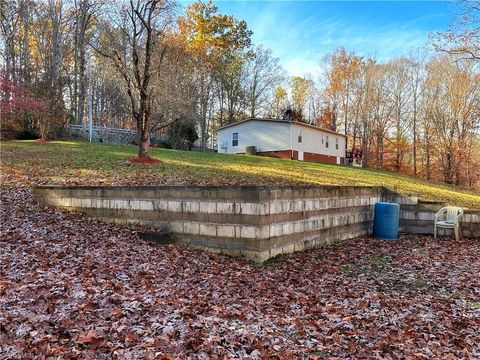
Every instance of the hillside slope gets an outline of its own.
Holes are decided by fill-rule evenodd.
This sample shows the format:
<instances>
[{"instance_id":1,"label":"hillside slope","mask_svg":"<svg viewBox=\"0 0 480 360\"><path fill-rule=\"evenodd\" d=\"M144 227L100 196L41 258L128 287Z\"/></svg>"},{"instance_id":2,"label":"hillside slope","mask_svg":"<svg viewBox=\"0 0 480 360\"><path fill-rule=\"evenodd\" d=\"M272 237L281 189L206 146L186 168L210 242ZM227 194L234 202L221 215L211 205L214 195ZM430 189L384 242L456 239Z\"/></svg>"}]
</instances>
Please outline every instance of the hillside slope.
<instances>
[{"instance_id":1,"label":"hillside slope","mask_svg":"<svg viewBox=\"0 0 480 360\"><path fill-rule=\"evenodd\" d=\"M1 179L3 185L51 183L64 184L198 184L210 185L227 184L235 185L254 184L317 184L340 185L382 185L400 193L418 193L421 199L445 201L449 204L459 205L470 208L480 208L480 194L471 190L417 179L391 172L354 168L343 166L300 162L261 157L192 152L158 149L151 149L151 155L162 160L160 165L133 165L126 162L128 158L136 155L137 148L133 146L94 144L83 142L61 142L41 143L33 141L11 141L1 143Z\"/></svg>"}]
</instances>

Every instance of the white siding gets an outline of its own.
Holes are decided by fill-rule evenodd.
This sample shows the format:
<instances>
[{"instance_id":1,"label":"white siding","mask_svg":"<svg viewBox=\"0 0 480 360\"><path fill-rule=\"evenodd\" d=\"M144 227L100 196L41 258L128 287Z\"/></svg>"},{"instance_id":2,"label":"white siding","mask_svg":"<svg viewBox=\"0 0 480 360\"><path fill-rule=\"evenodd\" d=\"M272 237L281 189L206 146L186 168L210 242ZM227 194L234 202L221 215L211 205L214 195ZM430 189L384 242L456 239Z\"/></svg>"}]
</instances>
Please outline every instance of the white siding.
<instances>
[{"instance_id":1,"label":"white siding","mask_svg":"<svg viewBox=\"0 0 480 360\"><path fill-rule=\"evenodd\" d=\"M232 126L224 129L220 129L218 133L218 153L244 153L246 146L256 146L256 150L259 152L286 150L290 150L290 124L286 123L271 121L258 121L252 120ZM233 133L238 133L238 146L232 147Z\"/></svg>"},{"instance_id":2,"label":"white siding","mask_svg":"<svg viewBox=\"0 0 480 360\"><path fill-rule=\"evenodd\" d=\"M345 145L346 138L342 136L306 126L295 124L293 126L293 150L327 155L339 157L345 157L346 143ZM299 129L302 129L302 142L298 143L298 133ZM329 140L329 148L326 147L326 139L327 135ZM336 139L338 139L338 151L336 148ZM323 144L322 141L322 136L323 138Z\"/></svg>"},{"instance_id":3,"label":"white siding","mask_svg":"<svg viewBox=\"0 0 480 360\"><path fill-rule=\"evenodd\" d=\"M285 122L255 120L251 120L219 130L218 135L218 153L244 153L246 146L256 146L257 152L290 150L293 146L293 150L345 158L346 140L344 136L308 126L296 124L292 124L292 133L290 133L290 123ZM233 133L238 133L238 146L232 146ZM299 129L303 138L301 143L298 142ZM326 141L328 135L329 148L326 147ZM335 147L338 139L338 149Z\"/></svg>"}]
</instances>

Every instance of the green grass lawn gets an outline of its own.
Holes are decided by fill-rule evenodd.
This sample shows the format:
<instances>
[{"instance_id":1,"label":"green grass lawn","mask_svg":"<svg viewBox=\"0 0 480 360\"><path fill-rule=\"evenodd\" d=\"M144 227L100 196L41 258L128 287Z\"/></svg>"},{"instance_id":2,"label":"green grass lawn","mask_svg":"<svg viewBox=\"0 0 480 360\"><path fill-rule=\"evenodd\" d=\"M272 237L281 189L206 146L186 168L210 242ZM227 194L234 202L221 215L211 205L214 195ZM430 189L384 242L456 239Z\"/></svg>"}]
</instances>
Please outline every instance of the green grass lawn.
<instances>
[{"instance_id":1,"label":"green grass lawn","mask_svg":"<svg viewBox=\"0 0 480 360\"><path fill-rule=\"evenodd\" d=\"M94 144L86 142L62 141L43 143L32 141L10 141L1 143L1 164L2 184L7 185L23 184L30 185L42 183L73 184L193 184L211 185L228 184L234 185L253 184L317 184L340 185L381 185L401 193L418 193L421 199L430 200L442 200L449 204L459 205L470 208L480 208L480 194L471 190L417 179L391 172L332 165L283 160L263 157L179 151L151 148L150 155L163 161L160 165L131 165L125 160L136 155L137 147L133 146Z\"/></svg>"}]
</instances>

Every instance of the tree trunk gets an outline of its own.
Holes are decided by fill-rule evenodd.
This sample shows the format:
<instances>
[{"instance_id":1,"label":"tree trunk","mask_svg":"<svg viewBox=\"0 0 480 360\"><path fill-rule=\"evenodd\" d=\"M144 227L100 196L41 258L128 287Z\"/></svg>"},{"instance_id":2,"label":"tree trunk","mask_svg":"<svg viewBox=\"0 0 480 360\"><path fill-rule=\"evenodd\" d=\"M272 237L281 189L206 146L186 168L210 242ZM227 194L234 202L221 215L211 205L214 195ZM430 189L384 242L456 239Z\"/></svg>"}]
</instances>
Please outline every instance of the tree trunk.
<instances>
[{"instance_id":1,"label":"tree trunk","mask_svg":"<svg viewBox=\"0 0 480 360\"><path fill-rule=\"evenodd\" d=\"M353 134L352 149L356 147L356 137L357 139L356 127L354 126L353 130Z\"/></svg>"},{"instance_id":2,"label":"tree trunk","mask_svg":"<svg viewBox=\"0 0 480 360\"><path fill-rule=\"evenodd\" d=\"M51 85L54 96L54 101L56 102L60 100L61 95L61 91L60 76L62 56L61 41L61 34L60 23L62 19L62 5L54 1L50 2L50 19L52 23L52 33L51 37L52 45L51 54L52 58L51 79Z\"/></svg>"},{"instance_id":3,"label":"tree trunk","mask_svg":"<svg viewBox=\"0 0 480 360\"><path fill-rule=\"evenodd\" d=\"M426 176L427 180L430 180L431 178L431 166L430 147L430 143L428 137L425 140L426 158Z\"/></svg>"},{"instance_id":4,"label":"tree trunk","mask_svg":"<svg viewBox=\"0 0 480 360\"><path fill-rule=\"evenodd\" d=\"M376 167L377 169L381 169L382 168L383 158L383 153L382 155L383 149L383 137L381 133L377 132L376 137Z\"/></svg>"},{"instance_id":5,"label":"tree trunk","mask_svg":"<svg viewBox=\"0 0 480 360\"><path fill-rule=\"evenodd\" d=\"M444 180L447 184L451 184L453 183L452 178L452 157L451 152L449 149L445 157L444 174Z\"/></svg>"},{"instance_id":6,"label":"tree trunk","mask_svg":"<svg viewBox=\"0 0 480 360\"><path fill-rule=\"evenodd\" d=\"M400 173L401 167L401 150L400 146L401 138L401 119L400 100L397 100L397 111L396 132L396 151L395 170Z\"/></svg>"},{"instance_id":7,"label":"tree trunk","mask_svg":"<svg viewBox=\"0 0 480 360\"><path fill-rule=\"evenodd\" d=\"M253 118L255 117L256 101L256 90L255 92L256 86L256 80L255 78L252 87L253 87L250 102L250 117Z\"/></svg>"},{"instance_id":8,"label":"tree trunk","mask_svg":"<svg viewBox=\"0 0 480 360\"><path fill-rule=\"evenodd\" d=\"M148 151L150 143L150 131L151 109L151 105L150 96L145 92L140 95L140 103L138 117L139 115L139 121L137 121L137 128L140 133L139 142L139 154L138 152L140 158L148 158L149 156Z\"/></svg>"},{"instance_id":9,"label":"tree trunk","mask_svg":"<svg viewBox=\"0 0 480 360\"><path fill-rule=\"evenodd\" d=\"M337 131L337 105L335 101L334 100L333 109L332 107L331 125L331 130L333 131Z\"/></svg>"},{"instance_id":10,"label":"tree trunk","mask_svg":"<svg viewBox=\"0 0 480 360\"><path fill-rule=\"evenodd\" d=\"M417 177L417 123L417 96L415 93L414 97L413 112L413 173L414 177Z\"/></svg>"},{"instance_id":11,"label":"tree trunk","mask_svg":"<svg viewBox=\"0 0 480 360\"><path fill-rule=\"evenodd\" d=\"M138 154L139 158L148 158L149 156L148 151L150 143L150 135L148 130L142 130L140 133L139 146L139 150Z\"/></svg>"},{"instance_id":12,"label":"tree trunk","mask_svg":"<svg viewBox=\"0 0 480 360\"><path fill-rule=\"evenodd\" d=\"M26 6L24 6L23 13L23 33L24 33L23 37L22 56L22 64L23 62L22 71L22 79L24 83L29 83L31 79L30 78L30 53L28 37L29 33L29 12Z\"/></svg>"},{"instance_id":13,"label":"tree trunk","mask_svg":"<svg viewBox=\"0 0 480 360\"><path fill-rule=\"evenodd\" d=\"M208 105L210 94L210 88L208 83L210 80L205 72L202 72L201 83L200 109L200 128L201 136L200 143L202 152L206 149L207 124Z\"/></svg>"},{"instance_id":14,"label":"tree trunk","mask_svg":"<svg viewBox=\"0 0 480 360\"><path fill-rule=\"evenodd\" d=\"M368 167L369 165L369 156L370 146L369 148L370 142L368 140L370 136L369 130L366 119L362 119L362 124L363 124L362 128L361 141L361 146L363 154L363 163L364 167Z\"/></svg>"},{"instance_id":15,"label":"tree trunk","mask_svg":"<svg viewBox=\"0 0 480 360\"><path fill-rule=\"evenodd\" d=\"M79 54L79 72L78 76L79 80L79 86L77 107L77 111L78 121L85 127L84 114L86 93L86 80L87 80L85 75L86 71L86 59L85 46L83 42L83 36L80 36L79 47L80 47Z\"/></svg>"},{"instance_id":16,"label":"tree trunk","mask_svg":"<svg viewBox=\"0 0 480 360\"><path fill-rule=\"evenodd\" d=\"M345 131L345 135L348 135L348 109L349 91L349 83L347 80L346 97L346 98L344 110ZM348 142L348 137L347 140Z\"/></svg>"}]
</instances>

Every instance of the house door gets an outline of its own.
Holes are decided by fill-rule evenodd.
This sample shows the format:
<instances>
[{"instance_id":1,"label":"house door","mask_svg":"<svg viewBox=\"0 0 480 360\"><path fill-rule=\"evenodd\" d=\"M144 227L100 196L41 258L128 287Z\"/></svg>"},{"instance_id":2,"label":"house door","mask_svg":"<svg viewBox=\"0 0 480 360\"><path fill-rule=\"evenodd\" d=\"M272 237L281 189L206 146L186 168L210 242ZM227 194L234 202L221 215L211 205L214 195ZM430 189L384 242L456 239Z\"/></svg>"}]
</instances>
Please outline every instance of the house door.
<instances>
[{"instance_id":1,"label":"house door","mask_svg":"<svg viewBox=\"0 0 480 360\"><path fill-rule=\"evenodd\" d=\"M303 161L304 159L304 152L302 151L298 151L298 159L299 161Z\"/></svg>"}]
</instances>

